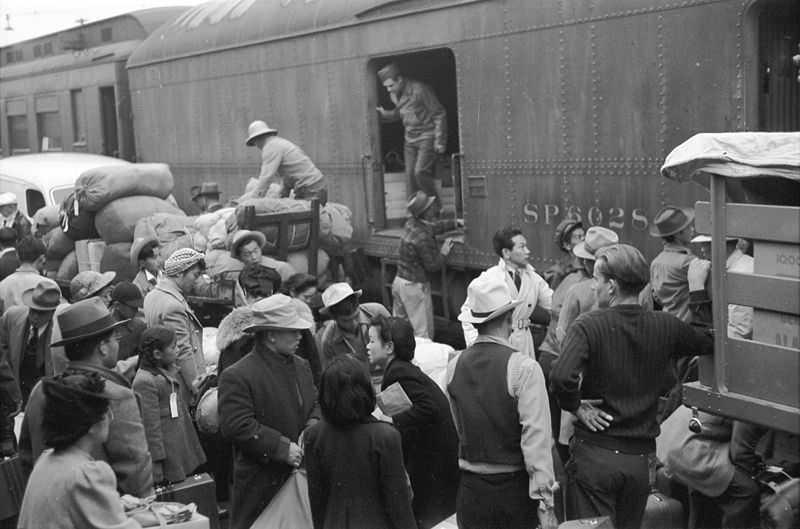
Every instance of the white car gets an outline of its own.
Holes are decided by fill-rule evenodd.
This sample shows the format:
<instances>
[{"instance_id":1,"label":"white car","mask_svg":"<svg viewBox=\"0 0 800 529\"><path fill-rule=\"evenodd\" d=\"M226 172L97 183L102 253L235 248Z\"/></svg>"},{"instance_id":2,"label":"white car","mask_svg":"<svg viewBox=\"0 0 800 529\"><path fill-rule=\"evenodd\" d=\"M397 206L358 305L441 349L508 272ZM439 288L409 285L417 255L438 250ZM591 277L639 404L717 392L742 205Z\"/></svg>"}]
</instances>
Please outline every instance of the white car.
<instances>
[{"instance_id":1,"label":"white car","mask_svg":"<svg viewBox=\"0 0 800 529\"><path fill-rule=\"evenodd\" d=\"M73 190L77 179L84 171L98 167L131 164L128 161L101 155L71 152L45 153L18 155L0 159L0 192L12 192L18 197L20 210L30 217L41 207L52 205L60 205Z\"/></svg>"}]
</instances>

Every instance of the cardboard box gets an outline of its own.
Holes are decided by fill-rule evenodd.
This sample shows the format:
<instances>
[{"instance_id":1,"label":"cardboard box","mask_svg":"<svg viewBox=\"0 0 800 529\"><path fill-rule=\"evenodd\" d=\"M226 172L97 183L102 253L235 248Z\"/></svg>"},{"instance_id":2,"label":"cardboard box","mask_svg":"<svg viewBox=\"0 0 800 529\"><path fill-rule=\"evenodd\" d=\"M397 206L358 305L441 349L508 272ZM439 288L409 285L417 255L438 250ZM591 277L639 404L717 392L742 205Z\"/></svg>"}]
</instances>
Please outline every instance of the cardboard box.
<instances>
[{"instance_id":1,"label":"cardboard box","mask_svg":"<svg viewBox=\"0 0 800 529\"><path fill-rule=\"evenodd\" d=\"M796 349L800 349L800 316L770 311L755 309L753 316L753 340L772 345L779 345Z\"/></svg>"},{"instance_id":2,"label":"cardboard box","mask_svg":"<svg viewBox=\"0 0 800 529\"><path fill-rule=\"evenodd\" d=\"M209 518L198 513L194 513L194 514L190 521L173 524L168 524L167 527L171 529L210 529L210 523Z\"/></svg>"},{"instance_id":3,"label":"cardboard box","mask_svg":"<svg viewBox=\"0 0 800 529\"><path fill-rule=\"evenodd\" d=\"M759 274L795 278L800 278L800 245L796 245L761 241L754 242L754 273Z\"/></svg>"}]
</instances>

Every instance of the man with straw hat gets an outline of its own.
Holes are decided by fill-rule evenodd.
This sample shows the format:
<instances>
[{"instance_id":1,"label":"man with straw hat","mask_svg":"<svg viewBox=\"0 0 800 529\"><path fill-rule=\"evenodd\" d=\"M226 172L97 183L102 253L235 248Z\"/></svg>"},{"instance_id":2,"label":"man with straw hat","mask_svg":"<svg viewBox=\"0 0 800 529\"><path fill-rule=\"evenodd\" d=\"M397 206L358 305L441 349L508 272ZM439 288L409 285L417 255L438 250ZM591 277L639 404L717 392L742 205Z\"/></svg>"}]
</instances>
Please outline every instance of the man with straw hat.
<instances>
[{"instance_id":1,"label":"man with straw hat","mask_svg":"<svg viewBox=\"0 0 800 529\"><path fill-rule=\"evenodd\" d=\"M64 346L69 363L64 371L66 375L84 373L95 373L105 380L106 389L115 396L111 405L112 417L108 437L92 456L109 463L113 469L121 492L145 498L153 493L152 463L148 448L137 399L128 380L114 370L119 349L115 330L125 321L116 321L102 301L95 296L70 305L57 315L59 325L62 332L62 339L52 346ZM24 469L29 472L37 458L46 448L43 428L45 397L41 381L32 390L23 421L20 436L20 458Z\"/></svg>"},{"instance_id":2,"label":"man with straw hat","mask_svg":"<svg viewBox=\"0 0 800 529\"><path fill-rule=\"evenodd\" d=\"M295 354L300 340L301 330L311 328L312 322L300 318L292 299L282 294L275 294L254 304L252 324L244 330L255 334L255 347L249 354L223 371L219 381L219 407L220 427L223 437L233 442L235 451L233 494L230 525L231 529L247 529L270 502L294 469L300 465L303 455L300 438L305 428L318 419L317 394L308 362Z\"/></svg>"},{"instance_id":3,"label":"man with straw hat","mask_svg":"<svg viewBox=\"0 0 800 529\"><path fill-rule=\"evenodd\" d=\"M461 475L457 503L457 518L459 527L465 529L490 528L503 529L528 528L536 518L544 529L556 529L553 493L555 489L552 454L552 439L547 396L543 374L535 360L514 350L508 341L513 325L513 309L523 301L513 300L507 283L484 273L469 284L468 291L469 307L459 315L459 321L471 323L477 328L478 336L473 344L453 359L448 367L448 392L459 438L459 464Z\"/></svg>"},{"instance_id":4,"label":"man with straw hat","mask_svg":"<svg viewBox=\"0 0 800 529\"><path fill-rule=\"evenodd\" d=\"M650 264L650 284L654 301L665 311L688 323L691 319L689 304L688 270L690 262L695 259L689 247L690 242L694 235L694 213L692 209L668 205L661 209L656 215L650 230L650 236L659 237L663 240L663 249Z\"/></svg>"},{"instance_id":5,"label":"man with straw hat","mask_svg":"<svg viewBox=\"0 0 800 529\"><path fill-rule=\"evenodd\" d=\"M324 205L327 197L323 175L301 148L291 142L277 135L278 131L268 126L264 121L255 120L248 127L247 146L254 146L262 151L262 163L259 176L254 186L247 185L246 195L257 197L270 197L275 198L292 196L297 199L310 200L317 197Z\"/></svg>"}]
</instances>

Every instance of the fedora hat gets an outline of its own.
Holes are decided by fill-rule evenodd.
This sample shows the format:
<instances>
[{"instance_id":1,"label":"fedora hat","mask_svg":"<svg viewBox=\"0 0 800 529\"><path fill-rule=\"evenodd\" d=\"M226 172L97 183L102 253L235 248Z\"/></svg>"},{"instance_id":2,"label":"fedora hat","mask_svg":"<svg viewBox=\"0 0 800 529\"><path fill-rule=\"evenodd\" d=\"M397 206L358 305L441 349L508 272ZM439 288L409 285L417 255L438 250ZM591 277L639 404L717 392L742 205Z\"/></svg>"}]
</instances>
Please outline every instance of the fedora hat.
<instances>
[{"instance_id":1,"label":"fedora hat","mask_svg":"<svg viewBox=\"0 0 800 529\"><path fill-rule=\"evenodd\" d=\"M22 297L23 303L34 310L45 311L54 311L60 303L61 297L61 291L57 284L49 281L41 281L34 287L23 292Z\"/></svg>"},{"instance_id":2,"label":"fedora hat","mask_svg":"<svg viewBox=\"0 0 800 529\"><path fill-rule=\"evenodd\" d=\"M345 282L340 282L338 283L334 283L324 290L321 296L323 305L319 312L323 314L328 314L330 308L350 297L355 295L358 299L362 294L362 290L353 290L351 286Z\"/></svg>"},{"instance_id":3,"label":"fedora hat","mask_svg":"<svg viewBox=\"0 0 800 529\"><path fill-rule=\"evenodd\" d=\"M52 347L61 346L80 341L99 335L112 330L121 325L125 324L129 320L116 321L111 314L101 299L95 297L79 301L65 308L57 317L62 336L61 340L51 344Z\"/></svg>"},{"instance_id":4,"label":"fedora hat","mask_svg":"<svg viewBox=\"0 0 800 529\"><path fill-rule=\"evenodd\" d=\"M193 201L200 197L207 196L218 196L222 194L220 193L217 182L206 182L198 186L193 186L190 190L190 196Z\"/></svg>"},{"instance_id":5,"label":"fedora hat","mask_svg":"<svg viewBox=\"0 0 800 529\"><path fill-rule=\"evenodd\" d=\"M460 314L458 318L461 322L476 324L487 322L498 317L522 303L524 300L514 300L506 283L493 278L484 272L468 285L467 311Z\"/></svg>"},{"instance_id":6,"label":"fedora hat","mask_svg":"<svg viewBox=\"0 0 800 529\"><path fill-rule=\"evenodd\" d=\"M78 273L70 282L70 293L71 301L76 302L90 297L101 291L102 289L111 284L116 276L116 272L110 271L102 273L90 270Z\"/></svg>"},{"instance_id":7,"label":"fedora hat","mask_svg":"<svg viewBox=\"0 0 800 529\"><path fill-rule=\"evenodd\" d=\"M694 220L694 211L689 208L680 208L676 206L668 205L661 209L656 215L649 231L650 235L654 237L665 237L677 234L690 225Z\"/></svg>"},{"instance_id":8,"label":"fedora hat","mask_svg":"<svg viewBox=\"0 0 800 529\"><path fill-rule=\"evenodd\" d=\"M259 120L251 122L248 128L248 136L246 142L246 146L253 146L256 138L263 135L272 134L277 134L277 130L270 127L263 121Z\"/></svg>"},{"instance_id":9,"label":"fedora hat","mask_svg":"<svg viewBox=\"0 0 800 529\"><path fill-rule=\"evenodd\" d=\"M295 303L292 298L283 294L274 294L255 303L251 306L253 313L252 322L248 327L244 328L244 332L256 332L268 330L299 330L310 329L312 326L312 322L301 318L297 311Z\"/></svg>"},{"instance_id":10,"label":"fedora hat","mask_svg":"<svg viewBox=\"0 0 800 529\"><path fill-rule=\"evenodd\" d=\"M230 251L231 257L237 258L239 247L254 239L262 249L266 243L266 237L261 231L239 230L233 234Z\"/></svg>"},{"instance_id":11,"label":"fedora hat","mask_svg":"<svg viewBox=\"0 0 800 529\"><path fill-rule=\"evenodd\" d=\"M418 191L409 197L407 204L407 209L410 215L414 217L418 217L432 205L436 200L436 196L429 196L422 191Z\"/></svg>"},{"instance_id":12,"label":"fedora hat","mask_svg":"<svg viewBox=\"0 0 800 529\"><path fill-rule=\"evenodd\" d=\"M148 236L146 237L140 237L135 239L131 247L130 258L131 265L138 267L138 263L141 252L149 246L159 246L159 241L154 237Z\"/></svg>"},{"instance_id":13,"label":"fedora hat","mask_svg":"<svg viewBox=\"0 0 800 529\"><path fill-rule=\"evenodd\" d=\"M619 236L612 230L599 226L592 226L586 231L584 240L573 248L574 255L584 259L595 260L595 254L601 248L619 243Z\"/></svg>"}]
</instances>

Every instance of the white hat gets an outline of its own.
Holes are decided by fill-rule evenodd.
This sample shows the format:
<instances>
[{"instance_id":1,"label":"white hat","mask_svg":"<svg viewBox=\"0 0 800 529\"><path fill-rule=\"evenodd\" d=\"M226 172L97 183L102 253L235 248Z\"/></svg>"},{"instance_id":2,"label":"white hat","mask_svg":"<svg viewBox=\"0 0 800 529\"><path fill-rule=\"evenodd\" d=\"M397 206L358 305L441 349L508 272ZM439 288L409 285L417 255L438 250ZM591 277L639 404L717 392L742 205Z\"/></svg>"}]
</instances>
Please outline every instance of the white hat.
<instances>
[{"instance_id":1,"label":"white hat","mask_svg":"<svg viewBox=\"0 0 800 529\"><path fill-rule=\"evenodd\" d=\"M10 205L18 205L18 198L14 193L10 192L0 193L0 207Z\"/></svg>"},{"instance_id":2,"label":"white hat","mask_svg":"<svg viewBox=\"0 0 800 529\"><path fill-rule=\"evenodd\" d=\"M524 300L514 300L506 283L495 278L484 272L470 283L468 287L468 312L459 314L458 319L463 322L477 324L489 321L520 305Z\"/></svg>"},{"instance_id":3,"label":"white hat","mask_svg":"<svg viewBox=\"0 0 800 529\"><path fill-rule=\"evenodd\" d=\"M594 260L596 252L601 248L619 243L618 235L612 230L599 226L592 226L586 231L584 240L574 246L573 252L577 257L585 259Z\"/></svg>"},{"instance_id":4,"label":"white hat","mask_svg":"<svg viewBox=\"0 0 800 529\"><path fill-rule=\"evenodd\" d=\"M256 138L263 135L271 134L275 134L279 131L268 126L265 122L260 120L256 120L251 123L248 127L248 136L246 142L246 146L253 146Z\"/></svg>"},{"instance_id":5,"label":"white hat","mask_svg":"<svg viewBox=\"0 0 800 529\"><path fill-rule=\"evenodd\" d=\"M298 330L309 329L313 326L312 322L301 318L297 311L295 303L292 298L283 294L274 294L255 303L251 307L253 312L252 319L252 323L244 329L244 332L255 332L267 330Z\"/></svg>"},{"instance_id":6,"label":"white hat","mask_svg":"<svg viewBox=\"0 0 800 529\"><path fill-rule=\"evenodd\" d=\"M321 314L326 314L330 308L336 305L351 296L361 297L362 290L358 290L354 291L349 283L343 282L331 284L322 294L321 298L324 306L320 310Z\"/></svg>"}]
</instances>

